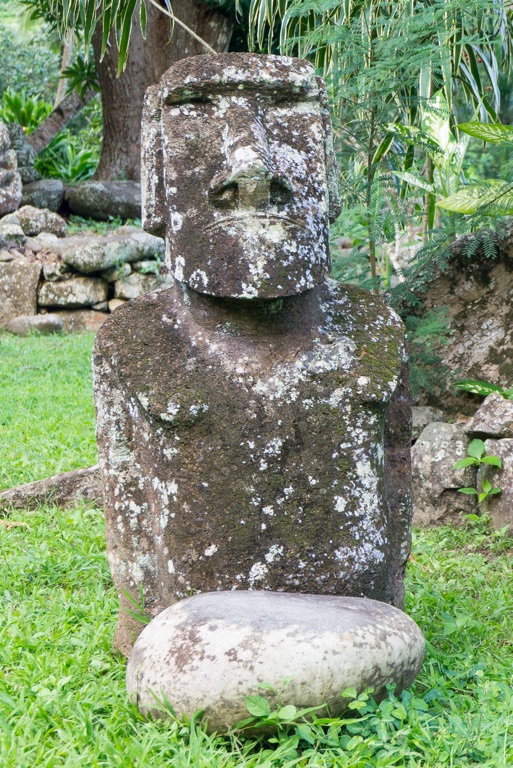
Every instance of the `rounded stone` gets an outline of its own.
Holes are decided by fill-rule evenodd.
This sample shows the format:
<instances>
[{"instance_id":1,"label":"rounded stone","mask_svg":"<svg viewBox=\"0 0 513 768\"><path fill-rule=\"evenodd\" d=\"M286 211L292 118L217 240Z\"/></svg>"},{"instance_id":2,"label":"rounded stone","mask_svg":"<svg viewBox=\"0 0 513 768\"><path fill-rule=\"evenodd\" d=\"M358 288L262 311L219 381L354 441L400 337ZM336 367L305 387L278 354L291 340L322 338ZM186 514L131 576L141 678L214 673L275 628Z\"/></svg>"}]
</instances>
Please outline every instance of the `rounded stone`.
<instances>
[{"instance_id":1,"label":"rounded stone","mask_svg":"<svg viewBox=\"0 0 513 768\"><path fill-rule=\"evenodd\" d=\"M63 329L63 324L61 319L53 314L45 314L41 315L27 315L15 317L8 323L7 327L8 331L16 335L25 336L32 332L36 332L40 334L47 335L57 333L61 333Z\"/></svg>"},{"instance_id":2,"label":"rounded stone","mask_svg":"<svg viewBox=\"0 0 513 768\"><path fill-rule=\"evenodd\" d=\"M22 191L22 206L27 205L42 209L47 209L54 212L58 211L63 202L64 196L64 187L62 181L55 179L41 179L24 185Z\"/></svg>"},{"instance_id":3,"label":"rounded stone","mask_svg":"<svg viewBox=\"0 0 513 768\"><path fill-rule=\"evenodd\" d=\"M156 706L156 700L168 700L178 714L191 716L203 709L209 730L223 731L248 717L244 697L263 694L260 684L267 683L273 690L265 694L271 701L303 707L326 706L334 716L345 708L342 690L353 687L359 692L370 687L378 698L382 696L388 683L396 683L396 693L411 684L420 669L424 653L424 639L415 622L400 610L381 602L369 599L292 593L236 590L228 592L202 593L174 604L156 617L141 633L130 656L127 669L127 688L129 694L143 714L162 719L167 714Z\"/></svg>"}]
</instances>

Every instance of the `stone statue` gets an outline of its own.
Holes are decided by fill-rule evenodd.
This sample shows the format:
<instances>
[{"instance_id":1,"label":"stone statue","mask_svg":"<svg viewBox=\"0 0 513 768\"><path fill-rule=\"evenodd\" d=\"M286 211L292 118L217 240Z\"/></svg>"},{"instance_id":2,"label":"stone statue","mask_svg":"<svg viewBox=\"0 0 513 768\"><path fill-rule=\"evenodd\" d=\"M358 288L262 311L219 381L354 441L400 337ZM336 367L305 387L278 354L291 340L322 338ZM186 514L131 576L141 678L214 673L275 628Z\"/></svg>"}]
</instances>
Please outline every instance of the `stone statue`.
<instances>
[{"instance_id":1,"label":"stone statue","mask_svg":"<svg viewBox=\"0 0 513 768\"><path fill-rule=\"evenodd\" d=\"M128 613L142 586L145 611L153 616L176 601L200 591L253 589L370 597L402 606L404 569L410 546L409 400L401 375L404 359L402 323L378 296L325 279L330 268L328 224L339 212L331 129L324 86L308 62L291 58L245 54L191 57L175 64L147 94L143 123L143 227L166 238L166 262L176 281L172 288L136 299L115 312L96 337L94 365L98 444L104 483L109 565L122 602L114 646L127 654L142 626Z\"/></svg>"}]
</instances>

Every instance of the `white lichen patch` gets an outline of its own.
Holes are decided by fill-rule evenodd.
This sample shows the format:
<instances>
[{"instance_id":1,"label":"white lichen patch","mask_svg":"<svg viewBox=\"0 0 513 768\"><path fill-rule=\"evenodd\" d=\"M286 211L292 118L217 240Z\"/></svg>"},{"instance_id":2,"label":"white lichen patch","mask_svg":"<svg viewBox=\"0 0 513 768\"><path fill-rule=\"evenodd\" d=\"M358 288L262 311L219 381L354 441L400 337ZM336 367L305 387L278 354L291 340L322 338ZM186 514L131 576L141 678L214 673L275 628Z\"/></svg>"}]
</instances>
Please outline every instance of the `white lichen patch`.
<instances>
[{"instance_id":1,"label":"white lichen patch","mask_svg":"<svg viewBox=\"0 0 513 768\"><path fill-rule=\"evenodd\" d=\"M254 586L255 582L263 581L268 573L268 568L263 562L258 561L253 564L249 572L248 577L248 581L250 589Z\"/></svg>"},{"instance_id":2,"label":"white lichen patch","mask_svg":"<svg viewBox=\"0 0 513 768\"><path fill-rule=\"evenodd\" d=\"M272 563L276 560L282 557L284 551L284 547L280 545L272 545L266 554L264 558L267 563Z\"/></svg>"},{"instance_id":3,"label":"white lichen patch","mask_svg":"<svg viewBox=\"0 0 513 768\"><path fill-rule=\"evenodd\" d=\"M214 544L211 545L205 549L204 554L206 557L210 557L214 555L218 550L218 546Z\"/></svg>"}]
</instances>

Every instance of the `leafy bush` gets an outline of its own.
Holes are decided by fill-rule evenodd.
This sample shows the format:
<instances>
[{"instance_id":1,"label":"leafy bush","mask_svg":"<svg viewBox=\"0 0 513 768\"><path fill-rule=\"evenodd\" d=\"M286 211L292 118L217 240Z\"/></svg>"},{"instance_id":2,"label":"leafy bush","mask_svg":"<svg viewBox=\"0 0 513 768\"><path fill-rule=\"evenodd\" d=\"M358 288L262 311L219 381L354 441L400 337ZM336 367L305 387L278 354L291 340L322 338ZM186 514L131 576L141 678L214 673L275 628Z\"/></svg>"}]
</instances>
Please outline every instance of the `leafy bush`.
<instances>
[{"instance_id":1,"label":"leafy bush","mask_svg":"<svg viewBox=\"0 0 513 768\"><path fill-rule=\"evenodd\" d=\"M0 95L14 83L19 88L23 88L29 97L51 98L55 90L58 79L59 69L59 55L49 47L44 31L38 32L32 36L30 40L20 41L5 25L0 23L0 37L2 49L2 65L0 69Z\"/></svg>"},{"instance_id":2,"label":"leafy bush","mask_svg":"<svg viewBox=\"0 0 513 768\"><path fill-rule=\"evenodd\" d=\"M37 156L35 165L42 178L58 178L64 181L80 181L88 179L93 175L99 159L101 148L102 126L101 106L98 98L94 98L82 111L80 115L71 122L65 130L59 133L41 153Z\"/></svg>"},{"instance_id":3,"label":"leafy bush","mask_svg":"<svg viewBox=\"0 0 513 768\"><path fill-rule=\"evenodd\" d=\"M29 96L25 90L17 91L10 89L4 91L0 105L0 119L7 123L19 123L27 134L31 133L52 111L52 104L36 97Z\"/></svg>"}]
</instances>

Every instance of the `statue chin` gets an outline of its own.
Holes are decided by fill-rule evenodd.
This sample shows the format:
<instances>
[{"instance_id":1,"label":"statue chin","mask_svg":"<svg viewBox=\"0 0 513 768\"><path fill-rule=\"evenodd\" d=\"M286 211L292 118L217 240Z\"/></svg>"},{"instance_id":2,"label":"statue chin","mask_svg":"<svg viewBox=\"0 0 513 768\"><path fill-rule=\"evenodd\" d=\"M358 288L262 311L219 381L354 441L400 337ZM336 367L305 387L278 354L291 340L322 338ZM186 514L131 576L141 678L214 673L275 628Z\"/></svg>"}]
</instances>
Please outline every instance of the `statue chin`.
<instances>
[{"instance_id":1,"label":"statue chin","mask_svg":"<svg viewBox=\"0 0 513 768\"><path fill-rule=\"evenodd\" d=\"M322 282L330 269L329 255L320 226L309 228L302 222L295 221L282 215L242 215L227 216L204 227L188 246L175 241L172 257L172 270L175 278L199 292L219 297L271 299L296 295L312 288Z\"/></svg>"}]
</instances>

